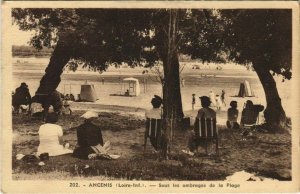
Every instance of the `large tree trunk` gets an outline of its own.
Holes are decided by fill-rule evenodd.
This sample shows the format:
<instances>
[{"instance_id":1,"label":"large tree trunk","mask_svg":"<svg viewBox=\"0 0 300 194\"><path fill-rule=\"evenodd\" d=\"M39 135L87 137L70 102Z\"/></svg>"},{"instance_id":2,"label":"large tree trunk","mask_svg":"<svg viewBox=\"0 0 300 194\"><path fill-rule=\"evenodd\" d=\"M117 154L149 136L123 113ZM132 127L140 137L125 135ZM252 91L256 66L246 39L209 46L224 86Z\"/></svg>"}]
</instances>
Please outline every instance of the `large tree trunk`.
<instances>
[{"instance_id":1,"label":"large tree trunk","mask_svg":"<svg viewBox=\"0 0 300 194\"><path fill-rule=\"evenodd\" d=\"M70 50L67 46L65 46L63 42L58 42L54 50L50 59L50 61L45 71L45 75L41 78L40 85L36 92L35 101L40 102L42 102L48 94L52 93L58 86L61 80L60 76L62 75L63 69L70 59L71 55Z\"/></svg>"},{"instance_id":2,"label":"large tree trunk","mask_svg":"<svg viewBox=\"0 0 300 194\"><path fill-rule=\"evenodd\" d=\"M164 117L162 144L162 156L167 159L167 151L170 150L170 146L175 130L179 127L179 123L182 121L183 115L181 95L180 87L179 66L178 54L176 49L177 43L177 10L170 10L169 28L167 37L168 43L165 48L167 52L163 56L164 75L163 96L163 119Z\"/></svg>"},{"instance_id":3,"label":"large tree trunk","mask_svg":"<svg viewBox=\"0 0 300 194\"><path fill-rule=\"evenodd\" d=\"M179 62L176 54L172 59L170 63L165 63L164 61L164 70L165 72L163 89L164 111L164 118L171 118L182 119L184 115L183 113L180 86L179 66Z\"/></svg>"},{"instance_id":4,"label":"large tree trunk","mask_svg":"<svg viewBox=\"0 0 300 194\"><path fill-rule=\"evenodd\" d=\"M273 77L269 71L261 64L256 63L253 66L262 84L265 94L266 98L267 106L264 112L265 121L273 132L275 132L282 129L286 126L286 115L281 103L281 98L280 98L277 90L276 83Z\"/></svg>"}]
</instances>

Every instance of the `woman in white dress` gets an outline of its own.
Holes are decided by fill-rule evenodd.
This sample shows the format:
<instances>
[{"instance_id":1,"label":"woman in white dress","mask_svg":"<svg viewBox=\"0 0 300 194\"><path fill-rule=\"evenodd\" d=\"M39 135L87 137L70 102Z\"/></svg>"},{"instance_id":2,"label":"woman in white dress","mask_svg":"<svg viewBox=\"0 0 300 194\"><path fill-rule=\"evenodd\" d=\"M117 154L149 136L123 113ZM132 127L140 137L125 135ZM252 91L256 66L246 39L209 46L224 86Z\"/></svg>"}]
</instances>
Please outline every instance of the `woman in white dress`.
<instances>
[{"instance_id":1,"label":"woman in white dress","mask_svg":"<svg viewBox=\"0 0 300 194\"><path fill-rule=\"evenodd\" d=\"M38 156L43 153L48 153L50 157L51 156L55 156L67 154L72 153L73 151L66 148L62 145L62 142L63 130L61 126L55 124L58 120L58 116L54 113L49 113L47 116L46 120L46 124L41 125L39 129L39 137L40 143L39 145L37 154Z\"/></svg>"},{"instance_id":2,"label":"woman in white dress","mask_svg":"<svg viewBox=\"0 0 300 194\"><path fill-rule=\"evenodd\" d=\"M211 104L211 106L216 106L216 96L214 92L212 91L209 92L209 97Z\"/></svg>"},{"instance_id":3,"label":"woman in white dress","mask_svg":"<svg viewBox=\"0 0 300 194\"><path fill-rule=\"evenodd\" d=\"M222 102L222 101L219 95L216 95L215 101L216 99L216 104L217 110L221 110Z\"/></svg>"}]
</instances>

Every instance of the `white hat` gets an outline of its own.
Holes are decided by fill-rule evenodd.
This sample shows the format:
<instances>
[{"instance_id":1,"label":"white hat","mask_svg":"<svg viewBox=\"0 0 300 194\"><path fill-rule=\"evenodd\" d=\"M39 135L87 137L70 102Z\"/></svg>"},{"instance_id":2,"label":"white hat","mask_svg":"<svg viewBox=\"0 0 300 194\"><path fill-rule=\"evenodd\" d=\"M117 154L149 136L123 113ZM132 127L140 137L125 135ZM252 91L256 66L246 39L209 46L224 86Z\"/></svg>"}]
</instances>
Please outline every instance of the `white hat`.
<instances>
[{"instance_id":1,"label":"white hat","mask_svg":"<svg viewBox=\"0 0 300 194\"><path fill-rule=\"evenodd\" d=\"M22 154L17 154L16 157L17 160L20 160L26 155Z\"/></svg>"},{"instance_id":2,"label":"white hat","mask_svg":"<svg viewBox=\"0 0 300 194\"><path fill-rule=\"evenodd\" d=\"M94 111L88 111L81 116L81 117L87 119L98 117L98 113Z\"/></svg>"}]
</instances>

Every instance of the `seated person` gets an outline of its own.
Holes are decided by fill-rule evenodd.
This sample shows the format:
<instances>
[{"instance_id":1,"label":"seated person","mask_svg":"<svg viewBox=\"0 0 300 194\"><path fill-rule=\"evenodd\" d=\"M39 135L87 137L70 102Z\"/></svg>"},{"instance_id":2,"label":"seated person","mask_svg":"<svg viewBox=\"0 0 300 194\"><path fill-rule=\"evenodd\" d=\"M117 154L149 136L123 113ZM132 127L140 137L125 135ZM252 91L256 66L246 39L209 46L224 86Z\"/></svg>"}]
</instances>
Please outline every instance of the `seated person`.
<instances>
[{"instance_id":1,"label":"seated person","mask_svg":"<svg viewBox=\"0 0 300 194\"><path fill-rule=\"evenodd\" d=\"M209 107L211 103L210 98L206 96L202 96L201 98L200 96L201 104L202 108L198 111L198 113L196 117L196 120L194 125L196 125L197 120L204 118L211 118L216 119L216 112L212 109ZM189 151L186 152L189 154L190 155L194 155L194 152L196 148L200 145L199 141L198 141L196 136L194 130L189 133L188 141L188 145ZM185 152L187 151L183 151Z\"/></svg>"},{"instance_id":2,"label":"seated person","mask_svg":"<svg viewBox=\"0 0 300 194\"><path fill-rule=\"evenodd\" d=\"M72 101L75 101L75 98L73 94L71 92L70 97L71 102Z\"/></svg>"},{"instance_id":3,"label":"seated person","mask_svg":"<svg viewBox=\"0 0 300 194\"><path fill-rule=\"evenodd\" d=\"M62 94L56 90L49 94L48 94L44 101L43 100L42 106L44 110L45 113L47 114L49 111L50 106L53 106L53 109L55 113L60 114L63 106Z\"/></svg>"},{"instance_id":4,"label":"seated person","mask_svg":"<svg viewBox=\"0 0 300 194\"><path fill-rule=\"evenodd\" d=\"M50 157L51 156L63 155L65 154L72 153L73 151L66 148L62 145L63 141L62 138L63 134L63 130L61 126L54 124L58 121L58 117L57 114L53 113L49 113L46 118L46 124L41 125L39 129L39 137L40 143L38 148L37 155L39 156L44 153L48 153Z\"/></svg>"},{"instance_id":5,"label":"seated person","mask_svg":"<svg viewBox=\"0 0 300 194\"><path fill-rule=\"evenodd\" d=\"M62 113L64 115L72 115L72 111L70 107L70 105L66 99L63 104Z\"/></svg>"},{"instance_id":6,"label":"seated person","mask_svg":"<svg viewBox=\"0 0 300 194\"><path fill-rule=\"evenodd\" d=\"M254 105L252 101L251 100L247 100L244 108L242 112L241 121L241 126L243 126L245 124L256 124L258 116L259 116L259 112L260 112L264 110L264 106L260 105Z\"/></svg>"},{"instance_id":7,"label":"seated person","mask_svg":"<svg viewBox=\"0 0 300 194\"><path fill-rule=\"evenodd\" d=\"M127 96L129 96L129 90L127 89L124 95Z\"/></svg>"},{"instance_id":8,"label":"seated person","mask_svg":"<svg viewBox=\"0 0 300 194\"><path fill-rule=\"evenodd\" d=\"M19 109L19 113L21 113L28 112L30 107L30 105L20 105Z\"/></svg>"},{"instance_id":9,"label":"seated person","mask_svg":"<svg viewBox=\"0 0 300 194\"><path fill-rule=\"evenodd\" d=\"M64 96L64 100L70 100L70 98L69 94L67 94Z\"/></svg>"},{"instance_id":10,"label":"seated person","mask_svg":"<svg viewBox=\"0 0 300 194\"><path fill-rule=\"evenodd\" d=\"M77 96L77 100L75 101L80 102L81 102L81 97L79 93Z\"/></svg>"},{"instance_id":11,"label":"seated person","mask_svg":"<svg viewBox=\"0 0 300 194\"><path fill-rule=\"evenodd\" d=\"M24 81L23 83L21 83L20 87L16 88L15 92L12 96L12 104L16 113L18 113L21 105L29 105L31 102L31 96L29 91L28 86Z\"/></svg>"},{"instance_id":12,"label":"seated person","mask_svg":"<svg viewBox=\"0 0 300 194\"><path fill-rule=\"evenodd\" d=\"M85 119L83 124L78 127L77 128L77 142L78 140L77 146L73 152L73 156L82 159L89 159L89 155L93 155L99 153L99 151L103 153L107 152L109 148L109 143L108 141L105 145L103 141L101 129L99 127L92 123L93 119L98 117L98 113L97 113L93 111L87 111L86 113L81 116L81 117Z\"/></svg>"},{"instance_id":13,"label":"seated person","mask_svg":"<svg viewBox=\"0 0 300 194\"><path fill-rule=\"evenodd\" d=\"M146 119L162 119L162 111L160 107L161 107L162 101L161 97L155 95L153 99L152 97L151 103L153 107L152 109L146 111L145 114ZM150 130L145 132L149 134L144 134L146 135L145 138L150 137L150 141L152 145L155 149L156 150L158 150L158 142L157 133L155 137L155 134L154 129L152 132L152 126ZM151 126L150 124L149 128Z\"/></svg>"},{"instance_id":14,"label":"seated person","mask_svg":"<svg viewBox=\"0 0 300 194\"><path fill-rule=\"evenodd\" d=\"M228 128L231 129L239 129L240 126L239 125L237 121L239 113L239 110L237 108L237 101L231 101L230 104L231 107L228 109L227 116L227 121L226 123Z\"/></svg>"},{"instance_id":15,"label":"seated person","mask_svg":"<svg viewBox=\"0 0 300 194\"><path fill-rule=\"evenodd\" d=\"M153 99L152 97L151 103L153 108L149 110L148 109L145 113L145 117L148 118L153 119L151 118L157 119L161 119L162 117L162 111L160 107L161 107L162 101L161 97L157 96L156 94Z\"/></svg>"},{"instance_id":16,"label":"seated person","mask_svg":"<svg viewBox=\"0 0 300 194\"><path fill-rule=\"evenodd\" d=\"M43 115L43 109L42 104L41 104L37 102L33 102L32 104L31 102L30 109L30 114L33 116L35 116L39 117Z\"/></svg>"}]
</instances>

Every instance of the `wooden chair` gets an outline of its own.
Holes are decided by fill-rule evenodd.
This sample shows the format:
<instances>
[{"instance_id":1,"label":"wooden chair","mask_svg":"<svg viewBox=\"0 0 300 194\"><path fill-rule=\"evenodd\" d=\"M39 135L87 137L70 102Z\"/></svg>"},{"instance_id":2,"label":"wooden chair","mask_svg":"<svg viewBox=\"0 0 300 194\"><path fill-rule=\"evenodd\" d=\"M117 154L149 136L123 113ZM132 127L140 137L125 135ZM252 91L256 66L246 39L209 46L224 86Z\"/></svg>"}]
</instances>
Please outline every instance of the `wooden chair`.
<instances>
[{"instance_id":1,"label":"wooden chair","mask_svg":"<svg viewBox=\"0 0 300 194\"><path fill-rule=\"evenodd\" d=\"M253 109L245 109L242 111L241 124L242 134L245 134L243 133L248 132L255 131L257 126L259 123L259 112Z\"/></svg>"},{"instance_id":2,"label":"wooden chair","mask_svg":"<svg viewBox=\"0 0 300 194\"><path fill-rule=\"evenodd\" d=\"M197 143L201 143L204 142L205 144L206 155L207 153L208 155L208 142L213 141L215 141L216 154L218 155L219 154L218 141L218 131L216 123L216 118L206 118L204 117L200 119L196 117L196 121L194 126L194 130L196 138ZM197 147L198 149L198 146Z\"/></svg>"},{"instance_id":3,"label":"wooden chair","mask_svg":"<svg viewBox=\"0 0 300 194\"><path fill-rule=\"evenodd\" d=\"M145 153L147 143L147 139L149 138L152 145L155 149L156 150L158 150L160 141L159 143L162 127L162 119L153 119L147 118L146 121L146 130L144 136L144 151Z\"/></svg>"}]
</instances>

